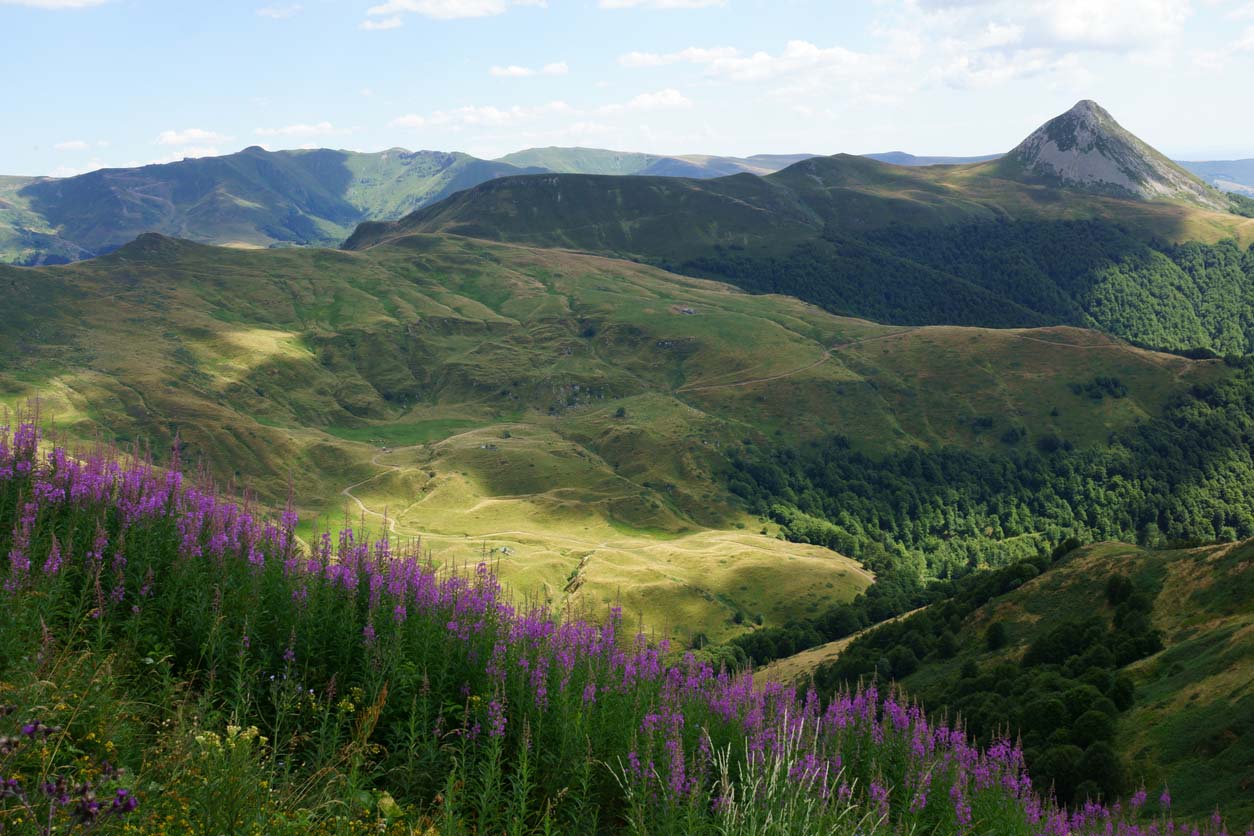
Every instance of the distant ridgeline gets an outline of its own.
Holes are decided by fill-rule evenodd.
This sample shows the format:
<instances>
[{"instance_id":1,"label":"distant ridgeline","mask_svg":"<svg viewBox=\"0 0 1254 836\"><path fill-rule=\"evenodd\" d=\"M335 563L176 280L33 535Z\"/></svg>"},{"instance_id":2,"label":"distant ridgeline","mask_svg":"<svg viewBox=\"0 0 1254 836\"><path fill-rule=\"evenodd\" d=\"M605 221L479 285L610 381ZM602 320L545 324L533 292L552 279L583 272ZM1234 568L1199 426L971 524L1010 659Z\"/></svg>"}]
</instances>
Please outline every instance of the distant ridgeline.
<instances>
[{"instance_id":1,"label":"distant ridgeline","mask_svg":"<svg viewBox=\"0 0 1254 836\"><path fill-rule=\"evenodd\" d=\"M728 281L751 292L793 295L837 313L896 324L1019 327L1065 324L1096 328L1141 345L1162 349L1246 353L1254 344L1254 256L1247 247L1254 241L1254 200L1220 192L1127 131L1096 103L1084 101L1040 127L1004 157L955 165L907 166L843 154L806 159L762 177L745 174L704 180L657 177L606 177L572 174L498 178L424 208L397 222L363 224L344 245L352 250L413 233L441 232L536 246L575 249L642 261L676 272Z\"/></svg>"},{"instance_id":2,"label":"distant ridgeline","mask_svg":"<svg viewBox=\"0 0 1254 836\"><path fill-rule=\"evenodd\" d=\"M1254 346L1254 246L1245 249L1231 239L1212 244L1146 241L1108 220L1054 221L1029 220L947 227L895 227L854 236L829 227L820 238L777 257L728 248L671 267L685 273L724 279L752 292L794 295L838 313L898 324L955 324L991 327L1022 327L1064 323L1093 327L1143 346L1164 350L1208 349L1220 354L1249 352Z\"/></svg>"}]
</instances>

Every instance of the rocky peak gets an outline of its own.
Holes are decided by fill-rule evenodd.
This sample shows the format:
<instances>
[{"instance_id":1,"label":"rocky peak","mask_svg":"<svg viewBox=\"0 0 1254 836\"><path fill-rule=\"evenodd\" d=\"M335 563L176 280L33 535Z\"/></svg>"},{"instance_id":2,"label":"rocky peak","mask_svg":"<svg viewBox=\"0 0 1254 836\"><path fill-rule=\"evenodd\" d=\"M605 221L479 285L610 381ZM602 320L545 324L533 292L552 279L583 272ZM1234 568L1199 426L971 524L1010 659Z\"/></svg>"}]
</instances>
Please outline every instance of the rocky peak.
<instances>
[{"instance_id":1,"label":"rocky peak","mask_svg":"<svg viewBox=\"0 0 1254 836\"><path fill-rule=\"evenodd\" d=\"M1226 211L1229 205L1226 198L1125 129L1103 108L1094 101L1082 100L1069 110L1042 125L1007 155L1001 165L1003 172L1023 178L1041 180L1066 187L1146 200L1181 200L1207 208Z\"/></svg>"}]
</instances>

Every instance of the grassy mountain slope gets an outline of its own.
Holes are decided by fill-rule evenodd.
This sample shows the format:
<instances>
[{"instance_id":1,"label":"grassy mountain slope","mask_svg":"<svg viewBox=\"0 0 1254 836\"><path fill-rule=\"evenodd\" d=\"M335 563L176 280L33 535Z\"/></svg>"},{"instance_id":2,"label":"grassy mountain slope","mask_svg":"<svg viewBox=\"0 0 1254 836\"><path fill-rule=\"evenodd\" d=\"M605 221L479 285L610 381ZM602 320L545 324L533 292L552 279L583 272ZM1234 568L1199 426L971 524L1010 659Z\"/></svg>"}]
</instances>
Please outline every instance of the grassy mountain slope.
<instances>
[{"instance_id":1,"label":"grassy mountain slope","mask_svg":"<svg viewBox=\"0 0 1254 836\"><path fill-rule=\"evenodd\" d=\"M990 716L1026 729L1036 720L1030 710L1020 715L1011 702L994 706L979 696L986 683L979 676L998 676L1008 684L995 699L1016 698L1001 665L1020 666L1027 651L1076 621L1093 615L1107 624L1118 616L1105 588L1112 574L1124 577L1150 598L1149 625L1159 632L1162 649L1113 670L1135 685L1130 708L1119 713L1112 742L1128 768L1127 786L1170 786L1176 812L1201 818L1222 803L1239 822L1254 817L1254 805L1233 800L1248 798L1251 751L1241 743L1254 730L1254 690L1249 675L1254 659L1254 541L1217 546L1159 551L1110 542L1079 549L1036 576L1034 571L948 627L955 635L951 650L925 656L901 682L908 692L921 696L930 709L968 712L978 728ZM856 636L776 663L767 673L804 678L842 654L897 657L892 649L863 650L881 632L874 628ZM921 613L892 625L904 647L910 645L909 625L928 617ZM1101 684L1105 676L1086 671L1083 664L1064 668L1073 676ZM993 625L1000 625L997 646L988 637ZM959 705L950 702L960 692L970 702ZM965 689L955 684L970 678L973 670L977 675ZM826 670L818 670L819 679L829 678Z\"/></svg>"},{"instance_id":2,"label":"grassy mountain slope","mask_svg":"<svg viewBox=\"0 0 1254 836\"><path fill-rule=\"evenodd\" d=\"M1065 113L1045 123L1005 156L993 163L1002 174L1096 192L1154 200L1167 199L1214 210L1226 211L1229 207L1226 197L1119 125L1109 113L1091 100L1083 100Z\"/></svg>"},{"instance_id":3,"label":"grassy mountain slope","mask_svg":"<svg viewBox=\"0 0 1254 836\"><path fill-rule=\"evenodd\" d=\"M732 282L748 291L792 294L837 313L905 325L944 324L1003 327L1061 324L1095 327L1139 343L1170 350L1205 349L1227 354L1254 351L1254 256L1242 251L1254 238L1254 211L1206 185L1122 128L1097 104L1083 102L1036 131L1007 157L962 165L902 166L850 155L804 159L765 177L742 175L711 179L562 175L504 178L455 195L393 223L363 224L344 245L353 250L415 232L461 234L485 239L602 253L647 262L678 272ZM1198 254L1188 241L1213 247Z\"/></svg>"},{"instance_id":4,"label":"grassy mountain slope","mask_svg":"<svg viewBox=\"0 0 1254 836\"><path fill-rule=\"evenodd\" d=\"M414 232L446 232L494 240L603 253L645 261L683 273L729 281L750 291L784 293L806 299L837 313L908 325L939 323L1002 327L1066 324L1096 327L1155 347L1245 352L1251 348L1246 321L1254 321L1254 308L1246 297L1254 262L1238 252L1221 269L1205 271L1179 258L1167 241L1254 240L1254 219L1199 209L1174 202L1132 200L1004 179L990 164L907 168L842 155L803 161L765 179L746 175L708 180L551 175L501 179L461 193L392 224L363 224L345 244L352 250Z\"/></svg>"},{"instance_id":5,"label":"grassy mountain slope","mask_svg":"<svg viewBox=\"0 0 1254 836\"><path fill-rule=\"evenodd\" d=\"M1008 415L1033 438L1056 433L1082 446L1158 413L1172 393L1223 374L1222 365L1145 352L1087 331L1060 329L1037 332L944 328L905 329L834 316L790 298L748 295L723 285L602 258L438 236L415 236L357 253L309 249L252 251L217 248L148 235L108 256L67 266L32 269L0 268L0 287L26 303L0 326L0 398L13 407L38 394L46 420L74 436L149 441L160 456L175 435L223 481L238 477L277 503L295 480L313 512L344 513L418 537L443 557L470 559L494 548L511 580L574 606L602 607L617 596L654 626L677 623L715 638L736 632L745 617L761 614L769 624L858 589L868 581L854 565L821 548L785 544L761 533L727 492L720 474L731 449L825 436L837 427L868 452L950 444L998 449L996 434L972 432L972 415ZM1104 401L1076 398L1068 388L1101 375L1125 381L1129 397Z\"/></svg>"},{"instance_id":6,"label":"grassy mountain slope","mask_svg":"<svg viewBox=\"0 0 1254 836\"><path fill-rule=\"evenodd\" d=\"M33 183L39 182L41 178L0 176L0 263L37 263L44 261L51 263L63 263L90 256L88 252L70 242L58 237L56 229L43 217L31 208L28 200L21 192Z\"/></svg>"},{"instance_id":7,"label":"grassy mountain slope","mask_svg":"<svg viewBox=\"0 0 1254 836\"><path fill-rule=\"evenodd\" d=\"M1254 543L1246 543L1173 551L1155 551L1111 543L1086 548L1066 559L1060 566L984 607L968 619L958 637L963 650L945 665L927 666L905 680L907 687L926 690L931 682L956 675L963 662L973 658L981 667L1019 658L1032 640L1084 612L1114 612L1103 596L1103 587L1110 574L1123 574L1157 589L1150 620L1162 634L1163 650L1124 668L1138 686L1134 708L1120 719L1114 743L1146 785L1170 785L1180 810L1201 817L1220 803L1248 796L1247 780L1254 763L1249 750L1238 743L1254 731L1254 688L1248 675L1254 662ZM993 620L1005 623L1009 639L1005 649L991 653L980 646L984 632ZM1244 803L1231 811L1238 820L1254 817L1254 805Z\"/></svg>"},{"instance_id":8,"label":"grassy mountain slope","mask_svg":"<svg viewBox=\"0 0 1254 836\"><path fill-rule=\"evenodd\" d=\"M29 263L64 261L107 252L146 232L158 232L210 243L250 247L302 244L332 244L341 240L363 219L398 217L428 203L493 177L537 170L480 160L463 154L393 149L373 155L327 149L269 152L253 146L235 154L129 169L105 169L69 178L33 178L0 182L0 218L7 236L0 239L0 260Z\"/></svg>"},{"instance_id":9,"label":"grassy mountain slope","mask_svg":"<svg viewBox=\"0 0 1254 836\"><path fill-rule=\"evenodd\" d=\"M545 147L528 149L506 155L497 160L514 166L543 168L555 173L609 175L676 176L704 179L742 173L765 175L815 155L807 154L765 154L742 158L711 155L659 155L586 148Z\"/></svg>"},{"instance_id":10,"label":"grassy mountain slope","mask_svg":"<svg viewBox=\"0 0 1254 836\"><path fill-rule=\"evenodd\" d=\"M638 256L677 260L714 246L745 248L767 241L780 251L796 240L819 238L828 226L835 233L857 233L901 226L942 227L965 223L1015 219L1051 221L1093 218L1114 220L1149 239L1216 241L1227 236L1254 242L1254 220L1173 203L1132 200L1060 189L1001 177L992 162L965 166L897 166L851 155L807 159L764 178L737 176L709 180L642 178L623 180L587 175L546 175L489 182L391 224L370 224L356 232L347 244L351 249L412 232L452 231L509 241L630 253ZM774 234L780 225L789 228L783 239Z\"/></svg>"}]
</instances>

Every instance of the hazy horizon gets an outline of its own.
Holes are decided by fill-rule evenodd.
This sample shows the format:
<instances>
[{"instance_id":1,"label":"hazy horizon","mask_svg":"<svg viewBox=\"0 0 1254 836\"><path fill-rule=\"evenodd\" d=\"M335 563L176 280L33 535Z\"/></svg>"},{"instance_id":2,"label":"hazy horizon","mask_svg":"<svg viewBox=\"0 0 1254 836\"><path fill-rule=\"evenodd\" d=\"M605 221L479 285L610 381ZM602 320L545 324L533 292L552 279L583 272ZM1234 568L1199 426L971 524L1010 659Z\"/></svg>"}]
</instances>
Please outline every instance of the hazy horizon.
<instances>
[{"instance_id":1,"label":"hazy horizon","mask_svg":"<svg viewBox=\"0 0 1254 836\"><path fill-rule=\"evenodd\" d=\"M886 0L835 5L809 0L770 3L759 0L394 0L382 2L226 2L212 8L144 0L0 0L0 27L11 34L3 63L11 77L38 79L32 93L9 104L11 123L23 126L0 137L3 174L63 176L102 167L123 167L230 153L255 144L272 149L318 147L374 151L396 147L458 151L489 159L528 147L575 146L664 154L873 153L899 150L918 155L971 156L1003 152L1044 121L1086 97L1099 101L1126 127L1177 160L1254 158L1254 112L1234 106L1254 71L1254 0L1119 0L1010 3L1002 0Z\"/></svg>"}]
</instances>

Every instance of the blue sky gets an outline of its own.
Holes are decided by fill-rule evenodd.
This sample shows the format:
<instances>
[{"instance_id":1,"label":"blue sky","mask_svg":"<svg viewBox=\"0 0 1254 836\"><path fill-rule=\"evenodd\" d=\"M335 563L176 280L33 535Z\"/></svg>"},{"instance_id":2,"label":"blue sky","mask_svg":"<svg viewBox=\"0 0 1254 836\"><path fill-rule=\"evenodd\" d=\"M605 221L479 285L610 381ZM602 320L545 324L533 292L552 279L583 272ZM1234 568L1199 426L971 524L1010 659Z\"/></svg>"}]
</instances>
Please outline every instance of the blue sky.
<instances>
[{"instance_id":1,"label":"blue sky","mask_svg":"<svg viewBox=\"0 0 1254 836\"><path fill-rule=\"evenodd\" d=\"M1132 131L1179 159L1254 157L1254 109L1249 98L1254 69L1254 0L546 0L0 0L1 68L9 90L0 140L0 173L55 174L224 153L256 144L271 148L326 146L362 150L396 147L460 150L488 158L536 145L576 145L668 153L854 152L901 150L922 154L977 154L1006 150L1041 122L1082 98L1096 98Z\"/></svg>"}]
</instances>

